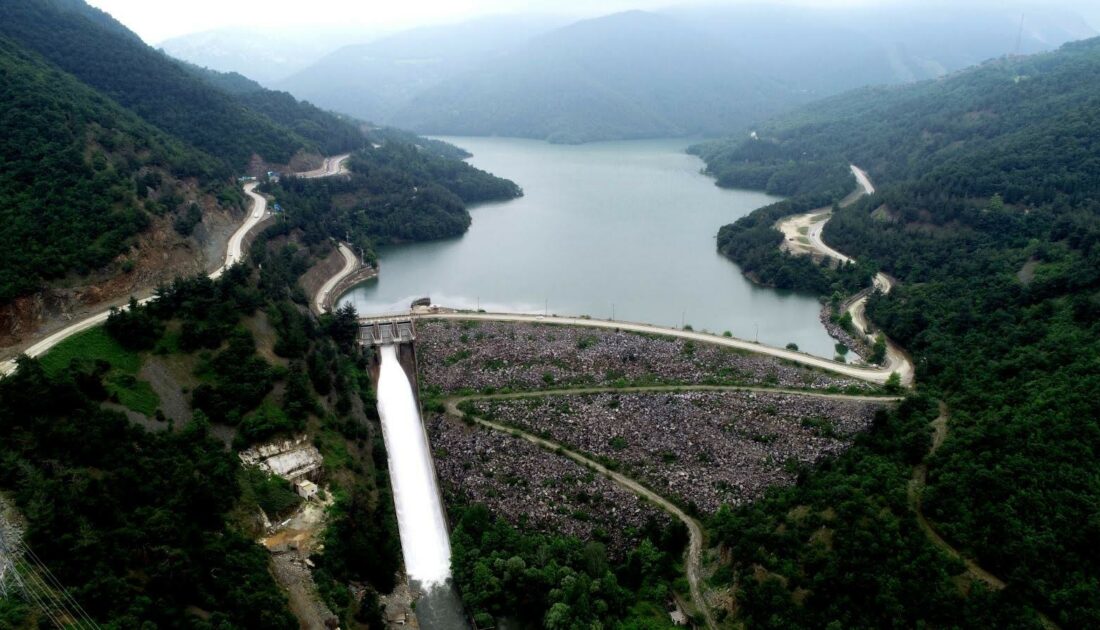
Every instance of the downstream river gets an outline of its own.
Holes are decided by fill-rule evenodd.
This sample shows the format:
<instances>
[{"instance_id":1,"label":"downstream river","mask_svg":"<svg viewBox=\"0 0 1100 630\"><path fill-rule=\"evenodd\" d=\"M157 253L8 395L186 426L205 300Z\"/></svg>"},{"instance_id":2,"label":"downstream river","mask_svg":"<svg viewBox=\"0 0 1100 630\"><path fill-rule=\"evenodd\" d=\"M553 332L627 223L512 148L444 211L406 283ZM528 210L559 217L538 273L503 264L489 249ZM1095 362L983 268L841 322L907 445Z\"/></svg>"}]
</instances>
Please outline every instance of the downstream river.
<instances>
[{"instance_id":1,"label":"downstream river","mask_svg":"<svg viewBox=\"0 0 1100 630\"><path fill-rule=\"evenodd\" d=\"M702 160L684 153L687 140L628 141L565 146L530 140L494 138L441 138L472 152L471 165L517 182L526 192L521 199L472 207L473 224L465 236L441 241L382 247L380 251L380 277L354 289L343 298L363 314L406 311L414 298L426 296L442 306L499 311L584 315L678 327L683 323L718 333L729 330L734 336L778 346L796 342L801 350L832 358L834 343L818 320L820 306L815 298L756 287L742 276L737 266L717 253L715 239L719 227L778 199L759 192L721 189L700 172Z\"/></svg>"}]
</instances>

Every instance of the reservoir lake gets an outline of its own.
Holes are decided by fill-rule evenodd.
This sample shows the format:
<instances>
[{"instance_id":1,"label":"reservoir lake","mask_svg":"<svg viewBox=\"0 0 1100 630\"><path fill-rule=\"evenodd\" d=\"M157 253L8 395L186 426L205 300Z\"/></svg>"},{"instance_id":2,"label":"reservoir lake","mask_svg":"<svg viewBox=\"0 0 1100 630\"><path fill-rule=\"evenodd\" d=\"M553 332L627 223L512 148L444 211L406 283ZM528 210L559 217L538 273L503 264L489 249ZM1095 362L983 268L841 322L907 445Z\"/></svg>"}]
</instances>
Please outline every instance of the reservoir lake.
<instances>
[{"instance_id":1,"label":"reservoir lake","mask_svg":"<svg viewBox=\"0 0 1100 630\"><path fill-rule=\"evenodd\" d=\"M524 189L524 198L471 207L472 224L466 235L448 240L380 247L380 277L352 289L339 301L353 304L362 315L406 311L413 299L430 295L433 304L455 308L597 317L677 327L685 325L781 347L793 341L803 351L832 358L834 341L820 324L817 298L759 287L743 277L738 267L716 251L718 228L779 199L759 192L717 188L712 179L702 174L703 161L684 153L688 140L652 140L596 143L568 147L520 138L440 138L472 152L469 164L511 180Z\"/></svg>"}]
</instances>

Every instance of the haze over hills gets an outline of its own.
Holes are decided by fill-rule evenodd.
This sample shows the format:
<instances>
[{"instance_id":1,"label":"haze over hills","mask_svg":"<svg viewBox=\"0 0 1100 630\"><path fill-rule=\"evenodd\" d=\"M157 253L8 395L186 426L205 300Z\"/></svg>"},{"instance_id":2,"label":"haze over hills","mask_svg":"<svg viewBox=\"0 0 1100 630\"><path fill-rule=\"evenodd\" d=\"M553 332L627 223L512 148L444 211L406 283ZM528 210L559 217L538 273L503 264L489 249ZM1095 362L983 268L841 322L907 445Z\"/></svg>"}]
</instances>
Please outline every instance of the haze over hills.
<instances>
[{"instance_id":1,"label":"haze over hills","mask_svg":"<svg viewBox=\"0 0 1100 630\"><path fill-rule=\"evenodd\" d=\"M330 108L373 121L403 126L425 133L522 136L566 142L632 137L727 133L795 105L862 85L905 82L935 77L1002 54L1037 52L1094 34L1092 28L1072 11L1026 13L1022 30L1018 11L991 4L961 7L956 4L900 4L884 8L810 9L786 6L673 9L652 13L630 12L582 21L552 29L544 22L527 23L528 30L517 26L517 18L479 21L400 34L363 46L342 49L279 84L281 88Z\"/></svg>"},{"instance_id":2,"label":"haze over hills","mask_svg":"<svg viewBox=\"0 0 1100 630\"><path fill-rule=\"evenodd\" d=\"M284 80L277 82L274 86L337 111L375 122L386 122L411 98L451 78L472 71L537 36L560 26L566 21L562 17L535 16L481 18L458 24L418 28L386 37L373 42L339 48Z\"/></svg>"},{"instance_id":3,"label":"haze over hills","mask_svg":"<svg viewBox=\"0 0 1100 630\"><path fill-rule=\"evenodd\" d=\"M225 28L174 37L158 43L156 47L174 57L224 72L242 73L267 86L272 86L303 69L340 47L360 43L371 39L376 35L361 27L353 28L269 29L249 28Z\"/></svg>"},{"instance_id":4,"label":"haze over hills","mask_svg":"<svg viewBox=\"0 0 1100 630\"><path fill-rule=\"evenodd\" d=\"M754 72L747 60L718 38L702 34L666 16L643 12L629 12L575 23L546 34L472 71L452 78L417 95L390 117L395 125L437 134L530 136L560 142L580 142L594 139L693 135L737 127L777 109L794 97L790 91L766 76Z\"/></svg>"},{"instance_id":5,"label":"haze over hills","mask_svg":"<svg viewBox=\"0 0 1100 630\"><path fill-rule=\"evenodd\" d=\"M1062 9L1008 7L990 3L928 2L918 4L888 3L878 7L853 8L848 10L768 5L748 5L726 8L682 8L669 13L697 30L723 37L750 59L759 71L779 79L816 98L867 85L901 83L936 77L1005 54L1029 54L1052 49L1065 42L1091 37L1097 33L1079 14Z\"/></svg>"}]
</instances>

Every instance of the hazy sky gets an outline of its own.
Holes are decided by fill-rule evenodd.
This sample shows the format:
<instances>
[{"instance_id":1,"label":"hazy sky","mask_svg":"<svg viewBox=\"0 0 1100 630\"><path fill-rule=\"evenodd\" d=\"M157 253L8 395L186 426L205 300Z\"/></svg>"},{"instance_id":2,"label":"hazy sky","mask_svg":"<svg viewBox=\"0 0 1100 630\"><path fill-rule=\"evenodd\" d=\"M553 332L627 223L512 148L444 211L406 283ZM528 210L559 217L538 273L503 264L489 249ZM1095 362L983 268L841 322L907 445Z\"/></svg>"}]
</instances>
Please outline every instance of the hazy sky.
<instances>
[{"instance_id":1,"label":"hazy sky","mask_svg":"<svg viewBox=\"0 0 1100 630\"><path fill-rule=\"evenodd\" d=\"M232 26L250 25L263 28L284 28L330 26L343 28L361 26L371 30L392 29L451 21L482 14L543 12L581 16L605 14L630 9L653 9L674 5L719 3L694 0L352 0L88 0L90 4L106 11L140 35L148 43L155 44L174 36ZM764 0L771 3L850 6L864 4L879 4L893 0Z\"/></svg>"}]
</instances>

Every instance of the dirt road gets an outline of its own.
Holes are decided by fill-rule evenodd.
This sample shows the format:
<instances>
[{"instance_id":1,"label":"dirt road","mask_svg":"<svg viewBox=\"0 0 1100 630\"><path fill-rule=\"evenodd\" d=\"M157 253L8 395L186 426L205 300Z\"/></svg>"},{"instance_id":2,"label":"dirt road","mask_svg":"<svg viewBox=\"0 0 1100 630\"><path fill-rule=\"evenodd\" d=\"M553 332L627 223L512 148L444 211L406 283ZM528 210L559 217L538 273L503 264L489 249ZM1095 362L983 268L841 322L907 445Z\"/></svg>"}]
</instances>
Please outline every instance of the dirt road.
<instances>
[{"instance_id":1,"label":"dirt road","mask_svg":"<svg viewBox=\"0 0 1100 630\"><path fill-rule=\"evenodd\" d=\"M827 245L822 239L823 229L832 215L832 207L823 207L806 213L783 218L775 225L784 235L782 248L794 254L812 255L817 259L830 258L842 263L853 262L851 258ZM915 377L913 364L902 347L887 338L885 369L898 373L903 385L911 385ZM849 165L857 183L857 188L839 203L840 207L847 207L864 196L875 193L875 189L866 172L854 165ZM865 332L871 328L865 314L865 307L869 296L863 296L848 305L847 310L851 314L854 326L859 335L867 339L869 344L874 344L873 336ZM893 280L881 272L873 278L874 288L887 294L893 287Z\"/></svg>"},{"instance_id":2,"label":"dirt road","mask_svg":"<svg viewBox=\"0 0 1100 630\"><path fill-rule=\"evenodd\" d=\"M570 395L582 395L608 393L618 394L627 393L707 392L749 392L786 394L835 400L852 401L898 402L904 399L900 396L887 396L842 394L796 389L733 385L709 385L686 384L682 385L666 385L611 387L582 387L515 392L502 394L474 394L466 396L457 396L450 399L460 403L466 401L474 401L509 400L527 398L537 398Z\"/></svg>"},{"instance_id":3,"label":"dirt road","mask_svg":"<svg viewBox=\"0 0 1100 630\"><path fill-rule=\"evenodd\" d=\"M566 448L560 444L501 424L475 417L469 417L473 422L490 429L515 435L551 452L565 456L584 466L605 476L624 489L648 500L684 523L689 533L689 546L685 559L685 571L695 608L704 616L707 627L713 630L717 628L710 609L703 596L701 584L702 580L701 572L704 536L700 523L673 503L632 479L609 469L595 461ZM446 413L455 417L466 418L466 414L459 409L458 404L463 399L449 399L445 404Z\"/></svg>"},{"instance_id":4,"label":"dirt road","mask_svg":"<svg viewBox=\"0 0 1100 630\"><path fill-rule=\"evenodd\" d=\"M960 561L964 564L967 573L972 579L983 582L992 590L1001 590L1007 587L1005 582L954 547L938 533L931 522L927 519L922 510L922 496L927 480L928 469L927 460L933 456L943 444L948 434L949 413L946 405L941 401L938 417L930 423L933 429L933 440L924 461L913 468L912 476L907 489L907 496L909 504L915 515L920 528L931 543L948 555ZM1042 611L1035 610L1040 621L1047 629L1060 630L1060 626Z\"/></svg>"},{"instance_id":5,"label":"dirt road","mask_svg":"<svg viewBox=\"0 0 1100 630\"><path fill-rule=\"evenodd\" d=\"M346 163L351 154L343 154L332 157L326 157L321 167L315 170L297 173L296 176L303 178L317 178L349 173Z\"/></svg>"}]
</instances>

